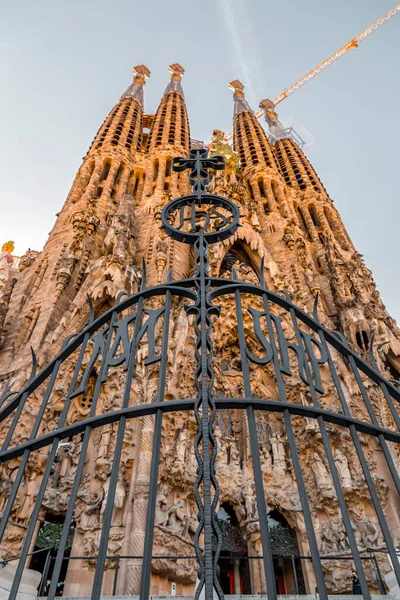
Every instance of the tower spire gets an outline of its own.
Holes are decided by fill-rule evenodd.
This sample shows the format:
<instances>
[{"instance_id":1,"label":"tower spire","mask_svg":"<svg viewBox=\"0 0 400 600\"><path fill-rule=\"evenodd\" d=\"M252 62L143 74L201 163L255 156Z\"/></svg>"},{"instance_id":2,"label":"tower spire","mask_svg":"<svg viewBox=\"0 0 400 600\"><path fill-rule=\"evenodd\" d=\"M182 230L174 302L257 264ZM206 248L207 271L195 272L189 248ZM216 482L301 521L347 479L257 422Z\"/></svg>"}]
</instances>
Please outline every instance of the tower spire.
<instances>
[{"instance_id":1,"label":"tower spire","mask_svg":"<svg viewBox=\"0 0 400 600\"><path fill-rule=\"evenodd\" d=\"M169 66L169 71L171 75L170 81L165 90L151 127L147 149L148 152L152 152L156 148L161 146L165 148L167 146L174 147L174 152L188 152L190 139L189 125L183 90L181 84L181 79L184 73L184 69L179 63L174 63Z\"/></svg>"},{"instance_id":2,"label":"tower spire","mask_svg":"<svg viewBox=\"0 0 400 600\"><path fill-rule=\"evenodd\" d=\"M244 85L238 80L234 80L229 84L229 88L234 91L234 118L240 113L244 111L248 111L253 112L244 96Z\"/></svg>"},{"instance_id":3,"label":"tower spire","mask_svg":"<svg viewBox=\"0 0 400 600\"><path fill-rule=\"evenodd\" d=\"M164 95L165 95L172 91L179 93L183 98L184 96L183 89L181 83L182 76L183 76L185 71L183 67L178 63L174 63L169 66L169 72L171 75L170 81L167 86L165 90Z\"/></svg>"},{"instance_id":4,"label":"tower spire","mask_svg":"<svg viewBox=\"0 0 400 600\"><path fill-rule=\"evenodd\" d=\"M138 101L143 108L144 92L145 80L150 77L150 70L144 65L136 65L133 70L133 77L132 81L130 85L121 97L121 99L126 98L132 98Z\"/></svg>"},{"instance_id":5,"label":"tower spire","mask_svg":"<svg viewBox=\"0 0 400 600\"><path fill-rule=\"evenodd\" d=\"M278 116L275 110L275 106L272 100L268 99L265 99L260 102L259 107L264 110L265 120L268 126L269 131L270 135L276 139L287 137L285 129L283 125L280 121Z\"/></svg>"},{"instance_id":6,"label":"tower spire","mask_svg":"<svg viewBox=\"0 0 400 600\"><path fill-rule=\"evenodd\" d=\"M277 172L277 167L271 146L263 129L245 98L244 91L244 85L238 80L234 80L229 84L229 88L234 91L234 126L233 145L235 150L239 156L240 163L243 169L257 165L263 168L266 166Z\"/></svg>"}]
</instances>

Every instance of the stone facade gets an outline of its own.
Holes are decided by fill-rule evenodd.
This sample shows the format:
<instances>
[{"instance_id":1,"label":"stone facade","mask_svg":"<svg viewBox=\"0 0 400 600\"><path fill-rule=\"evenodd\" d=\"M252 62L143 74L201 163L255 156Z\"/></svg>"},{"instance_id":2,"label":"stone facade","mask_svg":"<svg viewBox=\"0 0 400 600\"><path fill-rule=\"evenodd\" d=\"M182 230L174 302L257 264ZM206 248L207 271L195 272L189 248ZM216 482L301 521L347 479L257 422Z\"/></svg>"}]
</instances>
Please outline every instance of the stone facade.
<instances>
[{"instance_id":1,"label":"stone facade","mask_svg":"<svg viewBox=\"0 0 400 600\"><path fill-rule=\"evenodd\" d=\"M143 64L135 68L133 81L102 124L80 167L64 205L41 253L29 250L16 262L10 246L5 245L0 256L0 393L21 389L29 377L32 346L41 369L59 350L65 337L83 328L89 317L88 296L98 316L112 306L121 290L131 294L138 290L145 261L148 287L165 281L169 270L175 280L190 276L194 260L188 246L172 241L159 227L160 210L170 199L190 192L186 174L171 172L172 157L187 155L191 145L188 117L181 82L183 68L178 63L170 66L171 78L155 115L143 113L143 87L150 72ZM274 291L287 290L295 303L310 313L317 293L320 300L320 320L328 329L338 329L364 358L372 347L379 370L392 380L400 375L400 332L385 309L371 275L351 241L333 203L306 156L290 138L279 139L272 145L247 102L240 81L234 81L234 150L227 144L223 132L216 130L210 146L211 153L226 155L227 170L213 174L208 190L229 198L240 206L242 225L233 239L210 247L211 275L226 277L234 267L242 280L255 283L263 259L268 287ZM192 594L196 580L196 562L192 559L169 560L162 556L192 556L197 519L193 495L196 467L193 448L196 426L193 416L167 412L164 416L154 547L152 593L169 595L174 581L179 595ZM293 424L321 553L328 556L324 566L329 592L346 594L351 590L351 561L337 561L334 556L350 554L318 428L312 420L300 419ZM117 425L109 424L92 433L74 517L75 527L71 555L86 557L71 562L65 577L65 596L89 596L104 511ZM140 556L143 551L154 419L150 415L127 423L107 555ZM240 409L219 413L216 429L218 449L216 468L220 486L220 506L229 506L235 514L250 556L262 555L246 417ZM310 555L283 423L278 413L258 418L257 426L262 447L261 459L268 507L283 516L295 537L299 554ZM329 430L335 462L360 549L383 544L371 501L347 433L334 425ZM193 397L194 337L182 303L173 306L166 399ZM215 394L241 396L234 306L224 301L224 317L214 321ZM46 461L46 453L33 453L0 550L4 558L18 555ZM66 510L82 442L80 434L60 448L51 481L44 498L41 522L61 517ZM366 452L393 537L400 536L399 503L377 443L366 439ZM121 560L116 593L134 595L139 591L141 568L140 559ZM121 405L123 374L113 373L99 398L99 411L117 410ZM41 434L54 430L67 391L61 380L50 400ZM353 386L345 361L337 358L337 369L353 411L365 410L359 390ZM151 368L137 373L134 393L141 403L153 401L156 388ZM85 393L73 399L68 424L87 417L96 377L92 378ZM252 376L258 397L277 398L276 385L268 371L255 368ZM40 393L28 402L14 442L22 443L36 414ZM17 464L11 461L0 468L0 510L4 506ZM261 561L252 560L249 574L251 593L266 593ZM298 377L291 378L287 399L305 404L309 401ZM385 426L392 419L377 390L369 391ZM302 564L305 592L312 593L316 585L309 561ZM111 594L116 562L108 558L103 594ZM286 592L294 592L292 576L285 566L278 566ZM324 407L337 410L335 394L327 392ZM372 590L376 585L372 564L365 569ZM235 592L241 592L238 568L232 576L236 577ZM383 573L391 570L384 559L379 559ZM63 364L66 379L74 364ZM399 461L397 449L393 448L394 460ZM283 323L289 337L290 323Z\"/></svg>"}]
</instances>

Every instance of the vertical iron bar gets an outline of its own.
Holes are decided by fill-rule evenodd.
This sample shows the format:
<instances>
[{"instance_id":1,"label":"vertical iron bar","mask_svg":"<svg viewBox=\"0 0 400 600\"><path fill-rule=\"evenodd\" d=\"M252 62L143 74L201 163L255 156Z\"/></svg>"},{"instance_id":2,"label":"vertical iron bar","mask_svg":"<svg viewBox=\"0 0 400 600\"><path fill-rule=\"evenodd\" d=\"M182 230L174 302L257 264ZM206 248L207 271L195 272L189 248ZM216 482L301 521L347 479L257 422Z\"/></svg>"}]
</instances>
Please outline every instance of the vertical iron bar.
<instances>
[{"instance_id":1,"label":"vertical iron bar","mask_svg":"<svg viewBox=\"0 0 400 600\"><path fill-rule=\"evenodd\" d=\"M45 592L45 590L47 586L47 579L49 571L52 558L51 553L51 549L49 549L46 555L45 563L44 567L41 581L40 586L38 592L38 596L43 596Z\"/></svg>"},{"instance_id":2,"label":"vertical iron bar","mask_svg":"<svg viewBox=\"0 0 400 600\"><path fill-rule=\"evenodd\" d=\"M116 556L115 571L113 585L112 596L115 596L117 591L118 574L119 572L120 562L121 556L119 555Z\"/></svg>"},{"instance_id":3,"label":"vertical iron bar","mask_svg":"<svg viewBox=\"0 0 400 600\"><path fill-rule=\"evenodd\" d=\"M112 515L114 507L114 501L124 438L127 417L123 414L119 421L114 451L112 470L110 476L106 506L104 511L102 528L91 596L91 600L99 600L101 592L107 554L109 532L111 525ZM123 399L121 408L126 408L129 404L132 379L134 374L137 349L140 342L138 337L141 327L143 303L143 296L141 296L138 302L134 331L131 341L125 386Z\"/></svg>"},{"instance_id":4,"label":"vertical iron bar","mask_svg":"<svg viewBox=\"0 0 400 600\"><path fill-rule=\"evenodd\" d=\"M17 406L15 414L11 424L8 429L4 442L1 449L3 451L7 449L10 441L14 432L16 425L17 425L25 405L26 401L29 396L30 392L30 388L36 374L37 362L36 356L31 345L32 365L31 372L30 376L26 385L28 388L23 394ZM11 401L12 403L15 399ZM54 365L53 368L54 371Z\"/></svg>"},{"instance_id":5,"label":"vertical iron bar","mask_svg":"<svg viewBox=\"0 0 400 600\"><path fill-rule=\"evenodd\" d=\"M194 494L198 509L198 517L199 521L194 541L195 550L199 563L199 582L195 594L195 600L199 599L205 585L205 600L213 600L215 590L219 598L223 600L223 593L217 576L218 560L222 542L220 530L216 520L215 512L218 500L219 488L215 473L215 462L217 451L217 446L214 434L214 428L216 409L213 394L212 345L211 336L212 324L210 316L214 314L219 314L219 309L212 304L209 300L210 281L208 271L208 245L202 228L194 245L195 253L195 272L194 283L197 293L195 304L187 307L187 314L195 314L194 326L196 335L195 350L195 356L197 364L195 375L195 383L197 390L194 412L197 424L197 433L194 445L195 454L198 465L196 479L194 487ZM202 532L204 537L204 551L200 548L199 539ZM213 534L217 542L215 552L213 548ZM199 443L202 447L202 455L199 450ZM203 498L199 491L202 485ZM212 487L215 493L212 499Z\"/></svg>"},{"instance_id":6,"label":"vertical iron bar","mask_svg":"<svg viewBox=\"0 0 400 600\"><path fill-rule=\"evenodd\" d=\"M314 572L321 600L328 600L323 571L310 509L296 443L290 414L288 409L284 409L283 414L296 480L306 528ZM267 322L267 327L269 335L269 340L273 350L273 356L274 368L277 380L279 397L282 401L287 402L286 392L279 361L270 311L267 293L263 293L263 301ZM264 275L262 271L261 276L261 283L265 288Z\"/></svg>"},{"instance_id":7,"label":"vertical iron bar","mask_svg":"<svg viewBox=\"0 0 400 600\"><path fill-rule=\"evenodd\" d=\"M54 566L52 580L48 594L48 600L54 600L57 590L57 586L63 561L70 528L75 508L76 499L79 489L92 428L89 424L85 429L82 442L82 446L76 470L67 510L64 520L63 528ZM98 398L100 393L102 376L106 365L106 361L113 334L113 328L117 315L116 309L111 316L101 364L97 378L90 409L89 417L94 416L96 411ZM69 395L73 393L75 388L71 386Z\"/></svg>"},{"instance_id":8,"label":"vertical iron bar","mask_svg":"<svg viewBox=\"0 0 400 600\"><path fill-rule=\"evenodd\" d=\"M349 354L348 358L354 375L358 385L372 423L375 425L379 426L375 413L357 367L353 356ZM377 437L384 455L398 494L400 495L400 479L397 470L383 434L379 433ZM381 390L385 393L382 386L381 384Z\"/></svg>"},{"instance_id":9,"label":"vertical iron bar","mask_svg":"<svg viewBox=\"0 0 400 600\"><path fill-rule=\"evenodd\" d=\"M293 554L292 553L291 558L292 568L295 586L295 591L296 595L299 595L300 592L299 591L298 579L297 575L295 559Z\"/></svg>"},{"instance_id":10,"label":"vertical iron bar","mask_svg":"<svg viewBox=\"0 0 400 600\"><path fill-rule=\"evenodd\" d=\"M27 449L22 456L21 461L16 474L14 480L9 496L6 508L5 508L0 525L0 542L2 538L9 519L12 508L22 480L23 475L31 453L31 450ZM35 439L39 430L43 416L61 364L63 360L59 359L55 364L44 396L33 426L29 439L29 441ZM82 347L86 347L88 337L87 333L82 343ZM72 336L69 336L62 346L64 347ZM60 422L59 426L63 426L63 421L61 422L64 411L60 418ZM81 362L80 357L78 359L78 365ZM82 349L80 354L83 356Z\"/></svg>"},{"instance_id":11,"label":"vertical iron bar","mask_svg":"<svg viewBox=\"0 0 400 600\"><path fill-rule=\"evenodd\" d=\"M30 393L28 389L22 396L15 413L9 428L6 435L0 451L3 451L7 449L13 435L15 428L18 423L20 418L27 399Z\"/></svg>"},{"instance_id":12,"label":"vertical iron bar","mask_svg":"<svg viewBox=\"0 0 400 600\"><path fill-rule=\"evenodd\" d=\"M143 555L140 591L140 600L147 600L149 596L150 590L152 555L154 533L155 513L158 485L158 477L160 457L160 449L162 426L162 410L158 409L156 414L152 450L149 493L147 505L146 526ZM168 344L171 302L171 292L167 289L166 294L164 320L162 336L162 346L157 398L157 402L163 402L165 395L166 372L168 364ZM167 282L170 283L172 279L172 273L170 270L167 277Z\"/></svg>"},{"instance_id":13,"label":"vertical iron bar","mask_svg":"<svg viewBox=\"0 0 400 600\"><path fill-rule=\"evenodd\" d=\"M357 545L350 518L333 455L325 423L322 416L318 415L316 419L318 423L325 453L328 461L329 467L345 528L360 584L363 596L366 600L370 600L371 598ZM304 362L304 368L306 373L306 377L309 382L309 386L314 408L321 409L317 396L307 358ZM289 310L298 345L304 351L303 342L294 310L291 307ZM328 355L329 353L329 348L325 348Z\"/></svg>"},{"instance_id":14,"label":"vertical iron bar","mask_svg":"<svg viewBox=\"0 0 400 600\"><path fill-rule=\"evenodd\" d=\"M31 542L35 529L41 506L53 465L54 460L58 449L58 444L61 438L56 435L53 439L52 447L49 452L46 465L30 519L20 557L16 570L12 587L10 591L9 600L15 600ZM62 427L67 417L70 403L70 397L73 391L73 386L78 378L81 360L76 365L73 377L71 381L67 398L59 422L59 427ZM81 348L80 359L83 355L89 334L86 334Z\"/></svg>"},{"instance_id":15,"label":"vertical iron bar","mask_svg":"<svg viewBox=\"0 0 400 600\"><path fill-rule=\"evenodd\" d=\"M384 395L390 409L392 415L397 427L398 431L400 431L400 417L394 405L391 397L388 391L386 384L382 381L380 381L380 387Z\"/></svg>"},{"instance_id":16,"label":"vertical iron bar","mask_svg":"<svg viewBox=\"0 0 400 600\"><path fill-rule=\"evenodd\" d=\"M212 539L212 517L210 447L209 399L208 378L208 323L206 290L205 245L204 233L201 229L198 240L199 246L199 257L200 261L198 278L200 309L201 369L201 418L202 442L203 490L204 524L204 564L205 586L205 600L213 600L214 594L214 573Z\"/></svg>"},{"instance_id":17,"label":"vertical iron bar","mask_svg":"<svg viewBox=\"0 0 400 600\"><path fill-rule=\"evenodd\" d=\"M355 426L350 423L349 429L352 439L365 479L384 539L388 549L398 583L400 584L400 567L394 546L379 500L363 451ZM339 398L345 416L351 416L341 385L335 366L332 359L324 336L322 330L320 332L320 338L327 352L329 365L331 373ZM350 352L347 357L350 363L360 389L362 396L368 407L370 403L353 358Z\"/></svg>"},{"instance_id":18,"label":"vertical iron bar","mask_svg":"<svg viewBox=\"0 0 400 600\"><path fill-rule=\"evenodd\" d=\"M382 595L387 595L385 584L380 570L379 564L375 555L376 554L371 554L371 559L374 563L375 569L376 569L378 588L379 590Z\"/></svg>"},{"instance_id":19,"label":"vertical iron bar","mask_svg":"<svg viewBox=\"0 0 400 600\"><path fill-rule=\"evenodd\" d=\"M247 411L251 452L255 482L256 494L259 517L261 538L263 553L263 561L266 580L268 597L272 600L276 600L277 594L270 535L269 529L261 464L259 453L254 408L249 405ZM252 397L252 393L249 369L246 351L246 342L245 338L240 290L236 288L235 293L235 301L238 332L241 361L241 368L243 376L245 395L248 399Z\"/></svg>"},{"instance_id":20,"label":"vertical iron bar","mask_svg":"<svg viewBox=\"0 0 400 600\"><path fill-rule=\"evenodd\" d=\"M19 587L22 574L25 567L26 560L32 539L36 526L44 495L51 472L53 467L53 463L57 452L58 443L61 437L57 436L53 440L53 445L49 453L40 486L29 522L21 553L14 577L13 583L10 591L9 600L15 600Z\"/></svg>"}]
</instances>

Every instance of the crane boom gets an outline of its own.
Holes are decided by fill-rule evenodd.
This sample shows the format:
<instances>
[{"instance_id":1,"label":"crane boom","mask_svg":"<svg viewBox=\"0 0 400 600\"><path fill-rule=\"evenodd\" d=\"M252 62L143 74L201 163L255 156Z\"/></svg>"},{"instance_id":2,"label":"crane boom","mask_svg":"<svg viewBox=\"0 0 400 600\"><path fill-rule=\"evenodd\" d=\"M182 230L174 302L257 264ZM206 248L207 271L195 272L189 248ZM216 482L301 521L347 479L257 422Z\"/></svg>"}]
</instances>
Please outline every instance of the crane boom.
<instances>
[{"instance_id":1,"label":"crane boom","mask_svg":"<svg viewBox=\"0 0 400 600\"><path fill-rule=\"evenodd\" d=\"M288 96L293 93L325 69L342 56L351 50L358 47L359 43L394 16L400 11L400 4L398 4L362 32L317 66L290 87L286 89L277 97L273 101L275 106L285 99ZM259 112L262 114L263 110Z\"/></svg>"},{"instance_id":2,"label":"crane boom","mask_svg":"<svg viewBox=\"0 0 400 600\"><path fill-rule=\"evenodd\" d=\"M400 4L398 4L371 25L329 57L284 91L272 101L275 106L292 94L325 69L349 51L358 47L359 43L394 16L400 12ZM255 115L258 119L264 114L264 110L259 110ZM226 137L229 141L233 136L233 133L229 133Z\"/></svg>"}]
</instances>

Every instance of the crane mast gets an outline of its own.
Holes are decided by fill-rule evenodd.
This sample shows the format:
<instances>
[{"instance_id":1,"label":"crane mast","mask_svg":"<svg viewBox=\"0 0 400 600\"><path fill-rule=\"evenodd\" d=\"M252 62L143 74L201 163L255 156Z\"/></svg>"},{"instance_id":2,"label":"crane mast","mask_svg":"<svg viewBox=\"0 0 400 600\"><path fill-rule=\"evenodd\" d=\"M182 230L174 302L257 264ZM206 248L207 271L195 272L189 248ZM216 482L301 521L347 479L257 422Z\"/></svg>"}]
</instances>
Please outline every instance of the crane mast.
<instances>
[{"instance_id":1,"label":"crane mast","mask_svg":"<svg viewBox=\"0 0 400 600\"><path fill-rule=\"evenodd\" d=\"M326 59L287 89L283 90L283 92L272 101L275 106L299 89L338 59L348 52L358 47L359 43L397 14L400 12L400 4L398 4L390 10L346 44L333 54ZM255 117L259 118L265 113L262 109L255 113ZM233 132L232 132L225 137L229 141L233 136Z\"/></svg>"}]
</instances>

